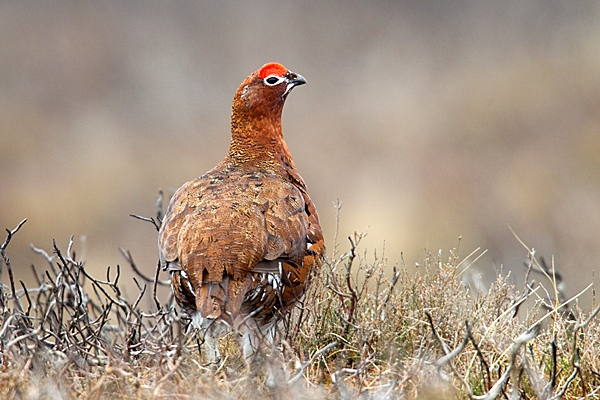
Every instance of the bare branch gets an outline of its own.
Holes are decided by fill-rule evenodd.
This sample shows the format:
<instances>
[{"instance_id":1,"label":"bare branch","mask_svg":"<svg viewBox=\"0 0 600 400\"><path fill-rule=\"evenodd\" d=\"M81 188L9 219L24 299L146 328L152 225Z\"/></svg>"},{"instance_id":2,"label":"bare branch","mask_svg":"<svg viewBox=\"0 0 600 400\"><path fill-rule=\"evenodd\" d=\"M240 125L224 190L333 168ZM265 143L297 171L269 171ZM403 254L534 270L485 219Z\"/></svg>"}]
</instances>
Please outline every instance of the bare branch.
<instances>
[{"instance_id":1,"label":"bare branch","mask_svg":"<svg viewBox=\"0 0 600 400\"><path fill-rule=\"evenodd\" d=\"M170 285L170 281L166 280L167 281L159 281L155 279L150 278L141 272L134 261L130 251L126 250L119 246L119 250L134 271L137 275L145 281L150 283L167 286Z\"/></svg>"},{"instance_id":2,"label":"bare branch","mask_svg":"<svg viewBox=\"0 0 600 400\"><path fill-rule=\"evenodd\" d=\"M331 343L315 352L311 358L307 362L302 365L296 375L289 380L288 385L298 380L303 374L305 370L309 365L313 363L316 358L327 352L337 346L339 342L335 341Z\"/></svg>"},{"instance_id":3,"label":"bare branch","mask_svg":"<svg viewBox=\"0 0 600 400\"><path fill-rule=\"evenodd\" d=\"M22 306L16 295L16 291L15 286L13 273L10 261L6 254L6 249L12 238L20 229L27 220L25 217L12 231L6 228L7 236L5 240L1 246L0 244L0 255L6 266L8 271L11 289L12 298L16 307L21 311L23 310ZM3 293L0 293L0 302L4 309L6 306ZM1 263L0 265L0 272L1 270Z\"/></svg>"},{"instance_id":4,"label":"bare branch","mask_svg":"<svg viewBox=\"0 0 600 400\"><path fill-rule=\"evenodd\" d=\"M144 221L152 223L156 230L159 231L160 229L160 223L156 223L158 222L153 218L150 218L137 215L133 214L130 214L131 217Z\"/></svg>"}]
</instances>

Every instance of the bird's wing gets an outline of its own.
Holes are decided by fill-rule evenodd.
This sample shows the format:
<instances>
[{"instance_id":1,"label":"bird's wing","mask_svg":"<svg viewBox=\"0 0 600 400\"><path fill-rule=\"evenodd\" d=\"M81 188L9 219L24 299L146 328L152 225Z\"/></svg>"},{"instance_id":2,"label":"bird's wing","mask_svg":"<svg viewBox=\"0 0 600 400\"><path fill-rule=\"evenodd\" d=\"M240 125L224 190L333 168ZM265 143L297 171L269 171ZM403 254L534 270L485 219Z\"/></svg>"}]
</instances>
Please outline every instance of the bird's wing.
<instances>
[{"instance_id":1,"label":"bird's wing","mask_svg":"<svg viewBox=\"0 0 600 400\"><path fill-rule=\"evenodd\" d=\"M313 233L303 194L297 186L273 174L230 174L224 175L206 175L186 184L173 196L159 235L160 254L163 265L180 265L185 276L180 273L173 276L181 281L180 293L189 294L187 281L194 290L196 308L205 316L217 317L223 303L227 298L226 311L237 314L251 282L251 276L255 268L265 262L284 260L287 274L295 287L307 278L308 272L304 270L304 261ZM306 267L310 270L313 260Z\"/></svg>"},{"instance_id":2,"label":"bird's wing","mask_svg":"<svg viewBox=\"0 0 600 400\"><path fill-rule=\"evenodd\" d=\"M273 316L275 310L283 311L291 307L301 297L309 283L313 272L319 267L325 252L323 235L315 206L309 197L303 182L298 175L298 180L284 180L294 186L298 190L284 196L273 193L265 192L271 198L278 198L282 200L270 206L266 214L267 223L270 241L279 245L271 247L278 249L262 259L253 269L253 278L244 303L244 313L256 312L262 306L262 311L255 315L255 319L260 320L264 323L268 322Z\"/></svg>"},{"instance_id":3,"label":"bird's wing","mask_svg":"<svg viewBox=\"0 0 600 400\"><path fill-rule=\"evenodd\" d=\"M182 226L186 220L185 216L191 214L198 205L199 199L191 194L202 192L207 182L202 178L197 178L186 183L179 188L174 194L171 199L160 228L158 238L159 258L161 266L165 269L174 270L181 270L181 266L178 261L178 236Z\"/></svg>"}]
</instances>

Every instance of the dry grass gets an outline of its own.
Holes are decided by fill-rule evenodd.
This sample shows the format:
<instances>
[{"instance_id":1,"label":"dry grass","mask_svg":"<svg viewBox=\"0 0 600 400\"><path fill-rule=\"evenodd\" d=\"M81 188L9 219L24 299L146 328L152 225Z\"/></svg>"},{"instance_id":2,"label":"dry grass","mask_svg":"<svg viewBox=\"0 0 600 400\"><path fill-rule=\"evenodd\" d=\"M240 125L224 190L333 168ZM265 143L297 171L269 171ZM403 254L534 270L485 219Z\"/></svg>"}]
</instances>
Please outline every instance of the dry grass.
<instances>
[{"instance_id":1,"label":"dry grass","mask_svg":"<svg viewBox=\"0 0 600 400\"><path fill-rule=\"evenodd\" d=\"M153 278L141 276L136 282L140 295L128 300L122 293L119 267L101 279L88 274L83 262L77 260L71 246L64 253L55 244L52 254L33 248L47 264L44 273L33 267L38 284L34 289L14 281L7 248L18 227L9 232L0 252L4 263L0 299L0 398L134 398L251 399L263 396L283 399L352 398L505 398L594 398L600 391L600 327L596 317L600 307L588 314L577 309L576 302L562 299L559 276L529 252L528 270L548 274L550 290L528 278L522 291L510 285L503 274L483 293L464 274L469 257L461 259L456 248L447 255L426 253L424 262L414 270L403 264L389 265L384 253L370 256L360 248L361 234L351 235L346 252L336 237L332 253L313 278L313 283L300 305L279 325L277 351L265 353L265 357L248 367L241 361L233 333L222 340L224 361L216 371L203 366L199 348L200 336L188 332L188 319L180 313L171 298L162 302L157 295L159 269ZM124 253L131 266L137 271L131 255Z\"/></svg>"}]
</instances>

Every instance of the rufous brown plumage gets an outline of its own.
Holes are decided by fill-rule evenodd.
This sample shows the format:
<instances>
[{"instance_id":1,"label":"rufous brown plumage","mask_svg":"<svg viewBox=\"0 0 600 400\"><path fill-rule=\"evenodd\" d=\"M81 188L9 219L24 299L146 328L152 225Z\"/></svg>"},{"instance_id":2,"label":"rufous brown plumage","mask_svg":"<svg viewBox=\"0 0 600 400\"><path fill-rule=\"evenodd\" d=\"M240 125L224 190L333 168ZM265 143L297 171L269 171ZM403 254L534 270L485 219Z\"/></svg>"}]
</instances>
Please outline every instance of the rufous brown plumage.
<instances>
[{"instance_id":1,"label":"rufous brown plumage","mask_svg":"<svg viewBox=\"0 0 600 400\"><path fill-rule=\"evenodd\" d=\"M305 182L297 171L282 134L281 117L285 100L293 87L306 83L302 76L289 71L280 64L270 62L246 78L235 94L231 118L231 142L228 154L217 166L202 176L185 183L172 197L159 232L159 255L162 266L171 272L171 283L175 298L182 308L196 320L199 327L208 327L207 321L222 321L232 328L251 317L258 327L269 326L293 306L306 290L312 272L320 265L324 252L324 240L316 209L308 194Z\"/></svg>"}]
</instances>

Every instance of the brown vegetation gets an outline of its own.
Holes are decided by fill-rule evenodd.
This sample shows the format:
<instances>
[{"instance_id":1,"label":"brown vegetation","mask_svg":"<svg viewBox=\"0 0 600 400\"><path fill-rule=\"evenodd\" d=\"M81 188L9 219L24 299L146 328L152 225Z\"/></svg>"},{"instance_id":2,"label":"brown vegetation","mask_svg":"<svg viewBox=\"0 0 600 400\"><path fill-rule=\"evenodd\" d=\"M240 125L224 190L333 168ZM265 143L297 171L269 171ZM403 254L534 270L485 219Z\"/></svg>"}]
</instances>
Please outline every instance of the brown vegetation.
<instances>
[{"instance_id":1,"label":"brown vegetation","mask_svg":"<svg viewBox=\"0 0 600 400\"><path fill-rule=\"evenodd\" d=\"M129 252L123 252L137 275L138 296L129 299L121 292L120 267L107 269L105 279L91 276L70 245L66 252L54 245L52 254L33 248L47 264L44 270L32 267L38 285L32 288L14 280L7 247L22 224L10 231L0 249L3 263L2 288L0 295L0 397L5 398L248 398L256 398L257 394L278 398L540 398L590 398L600 393L600 328L597 317L600 307L588 314L578 309L575 299L561 300L559 276L529 253L528 271L549 272L550 289L528 277L523 291L507 284L507 276L500 275L486 292L479 291L465 276L469 257L461 258L457 247L447 255L427 253L423 263L413 270L402 262L390 267L384 253L370 256L359 247L363 235L356 233L349 237L349 250L342 252L338 239L301 304L279 326L276 349L248 368L242 361L233 334L221 340L224 360L217 370L204 367L199 349L200 335L188 331L188 321L170 298L162 302L157 294L158 287L167 283L159 280L160 269L153 278L141 275Z\"/></svg>"}]
</instances>

